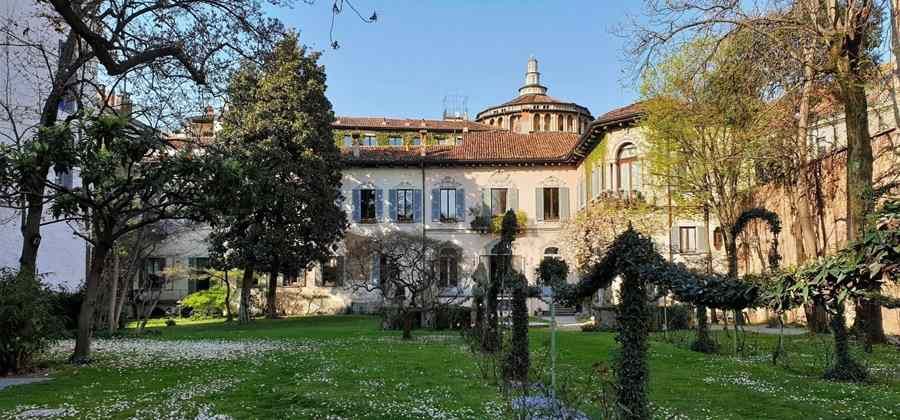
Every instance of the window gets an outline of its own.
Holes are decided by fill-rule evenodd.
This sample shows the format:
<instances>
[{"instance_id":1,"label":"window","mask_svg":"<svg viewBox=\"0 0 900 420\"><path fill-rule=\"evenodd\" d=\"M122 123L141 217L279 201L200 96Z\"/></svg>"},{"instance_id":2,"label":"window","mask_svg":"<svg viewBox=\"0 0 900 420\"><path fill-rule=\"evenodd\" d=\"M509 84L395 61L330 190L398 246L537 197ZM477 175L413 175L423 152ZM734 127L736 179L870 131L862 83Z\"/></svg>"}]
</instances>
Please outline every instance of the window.
<instances>
[{"instance_id":1,"label":"window","mask_svg":"<svg viewBox=\"0 0 900 420\"><path fill-rule=\"evenodd\" d=\"M697 227L679 227L679 246L680 252L696 252L698 248L697 247Z\"/></svg>"},{"instance_id":2,"label":"window","mask_svg":"<svg viewBox=\"0 0 900 420\"><path fill-rule=\"evenodd\" d=\"M637 161L637 149L634 144L628 143L621 147L617 156L616 163L616 189L620 191L630 191L639 189L639 164Z\"/></svg>"},{"instance_id":3,"label":"window","mask_svg":"<svg viewBox=\"0 0 900 420\"><path fill-rule=\"evenodd\" d=\"M365 146L371 147L373 146L377 146L377 141L375 136L373 135L367 135L363 138L363 142L362 145Z\"/></svg>"},{"instance_id":4,"label":"window","mask_svg":"<svg viewBox=\"0 0 900 420\"><path fill-rule=\"evenodd\" d=\"M401 189L397 191L397 221L403 223L408 223L413 222L414 218L413 209L413 190L409 189Z\"/></svg>"},{"instance_id":5,"label":"window","mask_svg":"<svg viewBox=\"0 0 900 420\"><path fill-rule=\"evenodd\" d=\"M546 247L544 251L544 256L550 256L557 257L559 253L559 249L556 247Z\"/></svg>"},{"instance_id":6,"label":"window","mask_svg":"<svg viewBox=\"0 0 900 420\"><path fill-rule=\"evenodd\" d=\"M189 272L190 276L189 283L189 291L192 292L206 290L210 289L210 279L206 272L209 267L209 258L205 257L190 257L188 260Z\"/></svg>"},{"instance_id":7,"label":"window","mask_svg":"<svg viewBox=\"0 0 900 420\"><path fill-rule=\"evenodd\" d=\"M543 220L548 221L558 221L560 217L559 206L559 188L543 188Z\"/></svg>"},{"instance_id":8,"label":"window","mask_svg":"<svg viewBox=\"0 0 900 420\"><path fill-rule=\"evenodd\" d=\"M322 285L325 287L338 287L343 285L343 274L344 256L335 256L328 259L322 263Z\"/></svg>"},{"instance_id":9,"label":"window","mask_svg":"<svg viewBox=\"0 0 900 420\"><path fill-rule=\"evenodd\" d=\"M544 117L543 130L541 131L552 131L551 120L551 115L549 114L545 114Z\"/></svg>"},{"instance_id":10,"label":"window","mask_svg":"<svg viewBox=\"0 0 900 420\"><path fill-rule=\"evenodd\" d=\"M503 128L503 117L499 117L498 120L498 126L501 128Z\"/></svg>"},{"instance_id":11,"label":"window","mask_svg":"<svg viewBox=\"0 0 900 420\"><path fill-rule=\"evenodd\" d=\"M415 137L411 139L411 145L418 146L422 144L422 140L421 137Z\"/></svg>"},{"instance_id":12,"label":"window","mask_svg":"<svg viewBox=\"0 0 900 420\"><path fill-rule=\"evenodd\" d=\"M146 276L151 288L157 290L161 288L166 283L165 276L166 263L165 258L147 258L144 273Z\"/></svg>"},{"instance_id":13,"label":"window","mask_svg":"<svg viewBox=\"0 0 900 420\"><path fill-rule=\"evenodd\" d=\"M61 170L56 173L56 179L55 183L59 186L65 189L72 189L74 184L72 172L67 170Z\"/></svg>"},{"instance_id":14,"label":"window","mask_svg":"<svg viewBox=\"0 0 900 420\"><path fill-rule=\"evenodd\" d=\"M453 145L453 139L449 137L438 137L437 140L438 145Z\"/></svg>"},{"instance_id":15,"label":"window","mask_svg":"<svg viewBox=\"0 0 900 420\"><path fill-rule=\"evenodd\" d=\"M456 189L440 189L440 218L442 222L455 222L457 218L456 209Z\"/></svg>"},{"instance_id":16,"label":"window","mask_svg":"<svg viewBox=\"0 0 900 420\"><path fill-rule=\"evenodd\" d=\"M402 137L390 137L389 140L389 144L392 146L403 146L403 141Z\"/></svg>"},{"instance_id":17,"label":"window","mask_svg":"<svg viewBox=\"0 0 900 420\"><path fill-rule=\"evenodd\" d=\"M539 131L539 125L540 115L535 113L532 117L532 132L536 132Z\"/></svg>"},{"instance_id":18,"label":"window","mask_svg":"<svg viewBox=\"0 0 900 420\"><path fill-rule=\"evenodd\" d=\"M458 263L458 253L456 250L449 248L441 249L438 261L438 286L443 288L450 287L457 287L459 283L458 278Z\"/></svg>"},{"instance_id":19,"label":"window","mask_svg":"<svg viewBox=\"0 0 900 420\"><path fill-rule=\"evenodd\" d=\"M349 135L344 135L343 140L343 146L346 147L352 147L354 143L352 136L348 134Z\"/></svg>"},{"instance_id":20,"label":"window","mask_svg":"<svg viewBox=\"0 0 900 420\"><path fill-rule=\"evenodd\" d=\"M363 223L376 223L376 191L373 189L362 189L360 192L360 221Z\"/></svg>"},{"instance_id":21,"label":"window","mask_svg":"<svg viewBox=\"0 0 900 420\"><path fill-rule=\"evenodd\" d=\"M502 216L506 212L507 208L507 200L508 190L505 188L491 188L491 217Z\"/></svg>"},{"instance_id":22,"label":"window","mask_svg":"<svg viewBox=\"0 0 900 420\"><path fill-rule=\"evenodd\" d=\"M463 141L463 140L462 136L456 136L454 145L462 145Z\"/></svg>"}]
</instances>

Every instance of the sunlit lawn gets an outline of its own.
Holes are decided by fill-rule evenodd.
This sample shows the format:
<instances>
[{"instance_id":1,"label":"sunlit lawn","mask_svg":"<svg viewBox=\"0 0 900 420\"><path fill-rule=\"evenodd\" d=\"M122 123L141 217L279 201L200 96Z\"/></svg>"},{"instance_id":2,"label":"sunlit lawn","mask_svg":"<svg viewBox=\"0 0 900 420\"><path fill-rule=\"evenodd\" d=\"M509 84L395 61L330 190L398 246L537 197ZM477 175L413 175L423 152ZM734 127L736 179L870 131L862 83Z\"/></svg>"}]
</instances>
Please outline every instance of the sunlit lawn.
<instances>
[{"instance_id":1,"label":"sunlit lawn","mask_svg":"<svg viewBox=\"0 0 900 420\"><path fill-rule=\"evenodd\" d=\"M49 412L63 418L189 418L225 415L237 418L380 418L495 418L508 416L499 390L483 380L474 359L456 332L415 331L415 342L401 342L398 333L381 331L376 317L338 316L255 321L251 326L226 325L220 321L190 323L182 320L174 327L150 324L159 334L146 338L99 342L94 365L76 368L63 364L64 350L50 356L55 378L52 382L13 387L0 391L0 418L12 417L29 409L66 409ZM827 355L828 337L790 337L788 367L772 365L768 356L774 337L750 337L745 357L696 354L657 335L651 345L651 399L660 417L711 418L900 418L900 351L882 346L866 359L875 374L872 385L832 384L819 378ZM559 384L585 376L596 362L608 362L615 347L614 334L569 332L559 333ZM549 329L533 329L531 341L536 359L542 355L549 341ZM730 341L720 336L724 349L730 349Z\"/></svg>"}]
</instances>

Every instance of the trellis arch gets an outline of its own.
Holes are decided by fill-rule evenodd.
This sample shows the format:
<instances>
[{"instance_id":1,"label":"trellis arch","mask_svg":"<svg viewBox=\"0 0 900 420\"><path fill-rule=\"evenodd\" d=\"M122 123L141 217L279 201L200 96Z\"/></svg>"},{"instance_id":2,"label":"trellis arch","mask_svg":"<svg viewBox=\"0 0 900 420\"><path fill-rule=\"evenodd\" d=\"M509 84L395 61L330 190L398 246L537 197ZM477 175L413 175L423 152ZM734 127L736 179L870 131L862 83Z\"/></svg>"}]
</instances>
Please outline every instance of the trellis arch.
<instances>
[{"instance_id":1,"label":"trellis arch","mask_svg":"<svg viewBox=\"0 0 900 420\"><path fill-rule=\"evenodd\" d=\"M781 258L778 248L779 246L778 236L781 231L781 222L779 216L775 213L764 208L757 207L743 211L739 216L731 231L732 237L736 239L741 232L742 234L748 223L755 220L761 220L766 221L773 236L772 245L769 251L768 262L770 270L777 270L780 264Z\"/></svg>"}]
</instances>

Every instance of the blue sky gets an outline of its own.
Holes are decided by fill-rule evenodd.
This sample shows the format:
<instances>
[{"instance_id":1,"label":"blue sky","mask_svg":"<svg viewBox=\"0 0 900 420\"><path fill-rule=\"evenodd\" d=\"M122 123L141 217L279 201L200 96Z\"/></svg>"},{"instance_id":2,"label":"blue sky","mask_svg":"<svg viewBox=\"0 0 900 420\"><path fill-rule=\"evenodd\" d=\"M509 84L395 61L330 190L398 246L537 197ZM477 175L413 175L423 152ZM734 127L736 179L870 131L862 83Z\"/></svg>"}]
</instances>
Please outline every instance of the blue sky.
<instances>
[{"instance_id":1,"label":"blue sky","mask_svg":"<svg viewBox=\"0 0 900 420\"><path fill-rule=\"evenodd\" d=\"M543 83L554 97L587 106L595 116L632 102L637 96L633 75L629 73L622 39L612 34L612 30L640 12L641 1L467 1L354 0L353 4L366 16L376 9L379 20L373 24L362 23L348 8L336 19L334 33L342 48L335 50L329 49L330 1L319 0L311 6L298 1L291 9L271 9L272 13L301 32L301 41L314 49L323 51L322 61L328 74L328 93L337 115L436 118L441 117L443 97L448 94L467 95L470 118L488 106L499 104L513 98L523 81L526 62L531 53L539 60Z\"/></svg>"}]
</instances>

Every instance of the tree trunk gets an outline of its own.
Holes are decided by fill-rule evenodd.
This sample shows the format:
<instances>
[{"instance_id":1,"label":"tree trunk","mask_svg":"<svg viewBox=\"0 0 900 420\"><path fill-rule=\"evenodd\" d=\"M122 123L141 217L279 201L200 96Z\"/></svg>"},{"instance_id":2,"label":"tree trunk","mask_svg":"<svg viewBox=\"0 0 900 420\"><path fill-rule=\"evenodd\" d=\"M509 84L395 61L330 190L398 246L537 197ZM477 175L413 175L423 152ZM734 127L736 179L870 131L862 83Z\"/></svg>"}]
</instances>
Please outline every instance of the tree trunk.
<instances>
[{"instance_id":1,"label":"tree trunk","mask_svg":"<svg viewBox=\"0 0 900 420\"><path fill-rule=\"evenodd\" d=\"M251 294L253 283L253 276L254 272L252 266L249 265L244 268L244 273L241 286L240 303L238 314L238 322L244 324L251 321L251 311L250 307L251 301Z\"/></svg>"},{"instance_id":2,"label":"tree trunk","mask_svg":"<svg viewBox=\"0 0 900 420\"><path fill-rule=\"evenodd\" d=\"M696 308L697 328L697 338L691 346L692 350L704 353L712 353L716 351L716 346L709 334L709 330L707 318L707 307L698 305Z\"/></svg>"},{"instance_id":3,"label":"tree trunk","mask_svg":"<svg viewBox=\"0 0 900 420\"><path fill-rule=\"evenodd\" d=\"M898 106L897 92L900 87L900 65L897 60L900 58L900 9L900 0L892 0L890 1L891 51L891 86L889 90L891 97L895 128L900 124L900 106Z\"/></svg>"},{"instance_id":4,"label":"tree trunk","mask_svg":"<svg viewBox=\"0 0 900 420\"><path fill-rule=\"evenodd\" d=\"M277 283L277 271L273 271L269 273L267 293L267 318L272 319L278 318L277 307L276 303Z\"/></svg>"},{"instance_id":5,"label":"tree trunk","mask_svg":"<svg viewBox=\"0 0 900 420\"><path fill-rule=\"evenodd\" d=\"M860 64L862 51L861 40L853 39L846 42L847 58L839 61L839 82L842 101L844 105L847 136L847 241L851 242L861 237L866 230L866 216L873 211L873 155L868 124L867 103L864 81ZM881 311L878 305L866 299L858 299L854 329L865 334L866 344L883 343L886 339L883 328Z\"/></svg>"},{"instance_id":6,"label":"tree trunk","mask_svg":"<svg viewBox=\"0 0 900 420\"><path fill-rule=\"evenodd\" d=\"M737 248L736 237L731 232L731 226L723 226L723 239L727 262L727 275L730 277L737 277L738 273L737 252Z\"/></svg>"},{"instance_id":7,"label":"tree trunk","mask_svg":"<svg viewBox=\"0 0 900 420\"><path fill-rule=\"evenodd\" d=\"M85 295L79 311L78 326L76 337L76 343L73 355L70 357L71 362L76 364L87 363L90 361L90 349L95 305L102 278L105 260L110 248L108 241L100 240L94 247L92 254L91 265L85 287Z\"/></svg>"},{"instance_id":8,"label":"tree trunk","mask_svg":"<svg viewBox=\"0 0 900 420\"><path fill-rule=\"evenodd\" d=\"M402 340L412 340L412 333L413 317L416 311L407 310L403 315L403 327Z\"/></svg>"},{"instance_id":9,"label":"tree trunk","mask_svg":"<svg viewBox=\"0 0 900 420\"><path fill-rule=\"evenodd\" d=\"M36 275L36 261L41 240L40 230L42 221L45 198L45 183L52 163L51 159L52 151L37 153L31 171L27 171L23 174L21 183L26 202L25 216L21 228L23 238L22 249L19 260L20 267L20 273L31 276ZM57 122L59 113L59 104L63 97L71 68L75 62L75 49L78 38L76 34L70 30L63 44L58 58L56 70L53 75L53 84L48 95L43 104L40 120L40 127L51 127ZM49 145L54 148L59 145Z\"/></svg>"},{"instance_id":10,"label":"tree trunk","mask_svg":"<svg viewBox=\"0 0 900 420\"><path fill-rule=\"evenodd\" d=\"M111 278L109 302L108 325L110 334L114 334L118 327L117 322L116 309L118 300L117 295L118 295L119 277L119 257L114 247L111 251L112 252L113 266L111 274Z\"/></svg>"},{"instance_id":11,"label":"tree trunk","mask_svg":"<svg viewBox=\"0 0 900 420\"><path fill-rule=\"evenodd\" d=\"M831 325L834 338L834 358L833 365L830 369L826 371L825 376L828 379L844 381L862 381L866 379L867 375L866 369L853 360L849 351L849 341L848 334L846 329L843 304L839 304L834 314L832 314Z\"/></svg>"},{"instance_id":12,"label":"tree trunk","mask_svg":"<svg viewBox=\"0 0 900 420\"><path fill-rule=\"evenodd\" d=\"M816 334L827 333L829 328L829 323L828 314L823 305L814 302L803 306L806 317L808 332Z\"/></svg>"}]
</instances>

